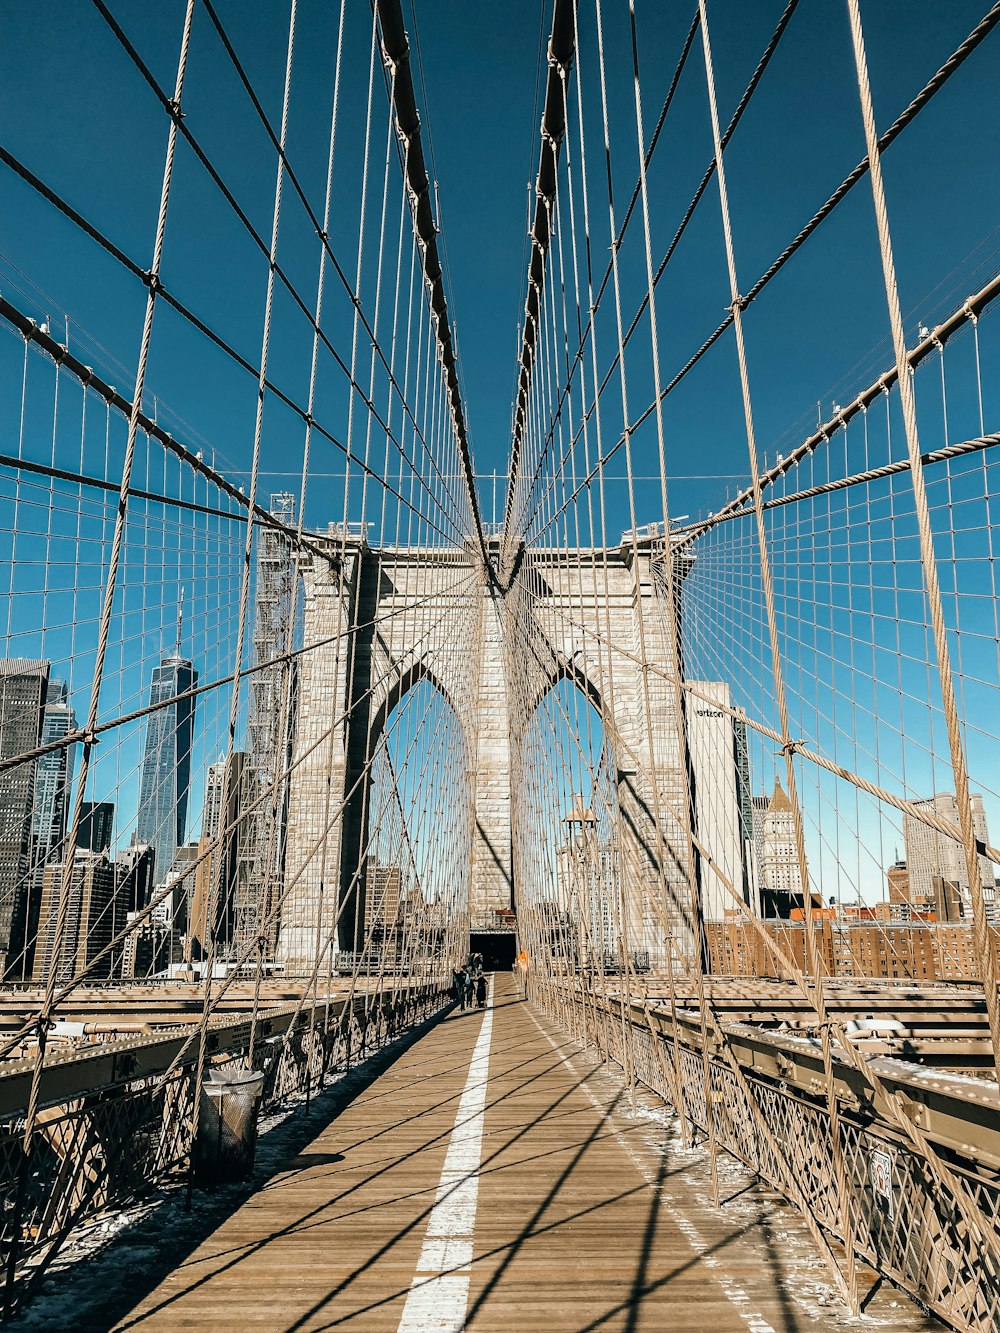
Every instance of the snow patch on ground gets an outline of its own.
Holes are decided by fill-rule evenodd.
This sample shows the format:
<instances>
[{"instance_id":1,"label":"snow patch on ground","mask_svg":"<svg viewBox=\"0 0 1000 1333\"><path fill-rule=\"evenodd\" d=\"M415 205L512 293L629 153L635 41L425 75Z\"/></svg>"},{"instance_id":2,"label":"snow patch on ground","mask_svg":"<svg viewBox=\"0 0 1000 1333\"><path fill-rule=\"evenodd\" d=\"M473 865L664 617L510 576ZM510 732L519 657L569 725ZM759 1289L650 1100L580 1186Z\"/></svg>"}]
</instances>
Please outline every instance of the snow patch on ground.
<instances>
[{"instance_id":1,"label":"snow patch on ground","mask_svg":"<svg viewBox=\"0 0 1000 1333\"><path fill-rule=\"evenodd\" d=\"M741 1229L756 1229L768 1247L767 1260L779 1280L782 1296L812 1323L825 1327L864 1330L890 1329L910 1333L938 1326L935 1320L888 1286L881 1289L861 1316L853 1317L841 1300L831 1278L827 1260L819 1253L803 1218L781 1195L756 1177L743 1163L721 1151L717 1157L716 1170L723 1213ZM597 1064L595 1057L582 1053L573 1060L593 1059L595 1067L587 1085L608 1105L618 1099L612 1117L621 1125L630 1124L640 1130L651 1160L662 1157L683 1169L680 1178L694 1194L696 1209L684 1204L696 1233L698 1221L719 1218L712 1196L708 1144L700 1132L694 1148L683 1142L681 1121L671 1106L643 1087L636 1087L634 1110L624 1092L625 1080L621 1068L611 1063ZM666 1201L670 1198L670 1177L659 1187ZM629 1141L639 1150L635 1133L629 1132Z\"/></svg>"},{"instance_id":2,"label":"snow patch on ground","mask_svg":"<svg viewBox=\"0 0 1000 1333\"><path fill-rule=\"evenodd\" d=\"M184 1181L157 1186L145 1198L116 1213L79 1227L57 1256L25 1308L8 1326L17 1333L89 1333L107 1329L108 1296L127 1284L129 1274L169 1265L170 1255L185 1254L211 1230L295 1156L334 1115L341 1100L371 1077L371 1071L386 1062L422 1028L411 1030L348 1072L332 1073L323 1091L311 1097L308 1115L301 1114L306 1101L305 1093L294 1093L260 1117L254 1173L247 1181L192 1192L188 1207Z\"/></svg>"}]
</instances>

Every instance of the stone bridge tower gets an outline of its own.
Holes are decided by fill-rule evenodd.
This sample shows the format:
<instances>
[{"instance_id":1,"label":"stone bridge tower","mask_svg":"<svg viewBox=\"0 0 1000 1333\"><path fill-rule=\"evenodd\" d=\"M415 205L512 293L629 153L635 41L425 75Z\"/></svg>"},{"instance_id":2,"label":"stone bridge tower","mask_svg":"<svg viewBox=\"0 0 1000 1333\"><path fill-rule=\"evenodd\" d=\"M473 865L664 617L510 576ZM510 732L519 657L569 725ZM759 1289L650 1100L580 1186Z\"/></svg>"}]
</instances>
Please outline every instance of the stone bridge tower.
<instances>
[{"instance_id":1,"label":"stone bridge tower","mask_svg":"<svg viewBox=\"0 0 1000 1333\"><path fill-rule=\"evenodd\" d=\"M510 637L528 648L508 653L510 694L528 704L513 710L513 747L529 721L529 710L558 678L572 679L600 713L613 781L616 868L623 923L631 950L648 951L654 966L663 965L669 939L677 961L688 966L698 945L693 930L683 808L690 795L682 761L674 682L669 674L671 617L666 604L663 539L646 537L635 549L629 541L610 549L585 548L526 554L516 573L506 602ZM676 560L674 577L679 584L689 567ZM517 799L530 799L523 783L515 798L515 829Z\"/></svg>"},{"instance_id":2,"label":"stone bridge tower","mask_svg":"<svg viewBox=\"0 0 1000 1333\"><path fill-rule=\"evenodd\" d=\"M511 833L517 826L519 754L531 710L557 681L568 676L584 691L601 714L617 787L621 876L632 945L662 959L668 933L684 953L690 951L686 857L676 820L666 814L686 800L672 684L660 674L641 672L639 620L642 616L646 658L665 668L670 655L654 551L635 556L630 548L525 555L506 590L485 574L471 552L379 549L331 535L328 560L313 555L302 562L304 642L323 645L301 656L294 755L297 765L289 797L283 910L276 955L291 974L313 964L317 939L332 935L340 902L350 897L335 933L339 949L352 950L363 924L367 761L393 707L422 679L436 686L452 705L465 735L473 800L467 899L473 922L496 909L516 907L519 858ZM607 654L608 635L623 652Z\"/></svg>"}]
</instances>

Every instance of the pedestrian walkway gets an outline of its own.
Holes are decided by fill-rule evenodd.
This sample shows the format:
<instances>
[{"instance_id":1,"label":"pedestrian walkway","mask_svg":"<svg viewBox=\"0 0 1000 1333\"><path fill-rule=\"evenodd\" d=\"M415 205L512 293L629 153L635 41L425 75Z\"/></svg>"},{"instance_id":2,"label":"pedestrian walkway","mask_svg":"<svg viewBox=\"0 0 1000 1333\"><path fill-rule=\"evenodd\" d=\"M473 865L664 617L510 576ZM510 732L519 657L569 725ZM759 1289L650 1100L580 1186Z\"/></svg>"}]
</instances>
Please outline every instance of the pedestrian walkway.
<instances>
[{"instance_id":1,"label":"pedestrian walkway","mask_svg":"<svg viewBox=\"0 0 1000 1333\"><path fill-rule=\"evenodd\" d=\"M722 1173L724 1209L711 1206L704 1155L679 1148L667 1112L650 1097L642 1097L634 1114L620 1072L597 1062L519 1000L509 976L491 987L491 1008L451 1014L410 1047L288 1161L187 1252L171 1252L172 1271L143 1283L143 1263L118 1246L133 1307L124 1316L120 1296L104 1328L155 1333L197 1330L291 1333L342 1328L408 1333L461 1329L581 1333L585 1330L746 1330L750 1333L836 1327L845 1321L820 1262L793 1211L731 1166ZM871 1306L882 1330L933 1327L900 1298L881 1292ZM85 1327L102 1326L93 1314Z\"/></svg>"}]
</instances>

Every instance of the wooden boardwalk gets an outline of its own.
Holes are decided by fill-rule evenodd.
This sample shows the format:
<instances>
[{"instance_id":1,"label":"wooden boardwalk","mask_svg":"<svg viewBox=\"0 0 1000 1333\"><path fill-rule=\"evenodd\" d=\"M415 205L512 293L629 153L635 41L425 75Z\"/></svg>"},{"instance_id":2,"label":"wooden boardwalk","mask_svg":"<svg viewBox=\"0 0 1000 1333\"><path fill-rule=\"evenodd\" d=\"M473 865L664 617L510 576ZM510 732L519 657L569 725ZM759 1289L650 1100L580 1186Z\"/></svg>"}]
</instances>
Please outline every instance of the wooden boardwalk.
<instances>
[{"instance_id":1,"label":"wooden boardwalk","mask_svg":"<svg viewBox=\"0 0 1000 1333\"><path fill-rule=\"evenodd\" d=\"M160 1255L147 1264L133 1237L114 1244L124 1288L103 1308L99 1299L65 1327L167 1333L185 1330L297 1332L342 1328L410 1333L466 1327L479 1330L748 1330L753 1333L843 1326L846 1313L831 1300L826 1272L793 1212L730 1166L723 1173L724 1209L712 1208L703 1154L679 1150L664 1108L644 1097L633 1115L620 1073L597 1063L516 998L510 978L500 977L494 1004L486 1013L456 1013L429 1030L285 1162L189 1243L160 1231ZM935 1328L895 1293L879 1292L868 1310L880 1329Z\"/></svg>"}]
</instances>

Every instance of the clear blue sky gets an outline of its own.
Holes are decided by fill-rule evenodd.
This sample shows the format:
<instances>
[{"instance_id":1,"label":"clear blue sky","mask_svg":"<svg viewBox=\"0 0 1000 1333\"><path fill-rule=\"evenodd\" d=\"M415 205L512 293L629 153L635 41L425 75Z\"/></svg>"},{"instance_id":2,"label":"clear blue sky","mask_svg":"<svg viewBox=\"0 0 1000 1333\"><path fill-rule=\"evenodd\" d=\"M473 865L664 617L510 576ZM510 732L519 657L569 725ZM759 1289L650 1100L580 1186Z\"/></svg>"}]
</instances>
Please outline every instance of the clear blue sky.
<instances>
[{"instance_id":1,"label":"clear blue sky","mask_svg":"<svg viewBox=\"0 0 1000 1333\"><path fill-rule=\"evenodd\" d=\"M481 474L506 468L519 313L523 305L528 188L537 167L539 36L547 35L550 6L515 0L499 5L405 0L412 45L419 32L421 113L429 134L473 446ZM166 129L165 115L93 6L78 0L6 7L0 47L0 140L143 267L149 262ZM741 287L749 286L864 153L845 5L834 0L803 0L726 156ZM746 316L759 444L768 458L793 446L816 420L891 363L869 185L864 182ZM1000 36L994 34L886 155L886 180L908 338L954 308L997 263ZM134 369L145 289L0 165L0 290L33 315L71 318L70 342L125 391ZM178 158L162 271L165 284L252 361L259 354L265 267L187 148ZM157 318L146 391L192 445L214 451L224 471L245 480L255 408L255 383L163 309ZM746 449L731 338L726 338L669 401L667 425L673 513L713 511L746 474ZM189 124L262 234L269 234L274 157L199 4L185 102ZM878 126L885 128L984 14L986 0L864 0ZM729 305L716 192L711 186L660 290L659 315L666 374L683 364ZM655 255L661 255L711 154L701 51L696 42L650 176ZM302 3L288 154L317 208L321 207L336 6ZM722 120L726 123L783 8L783 0L716 0L709 6ZM218 0L218 9L271 116L279 116L288 9L280 0ZM631 191L636 171L627 0L605 0L615 185L620 207ZM694 7L637 0L644 109L648 138ZM162 85L172 88L183 0L112 0L114 13ZM367 67L368 5L350 0L339 149L347 180L360 155ZM238 559L212 532L215 611L200 618L202 675L224 662L234 631L228 612ZM272 376L304 402L310 339L287 299L278 298L272 342ZM265 415L262 492L293 486L303 439L300 422L272 405ZM317 242L288 192L279 254L295 284L312 301ZM120 685L121 699L136 704L175 614L168 596L162 608L141 607L137 657L143 669ZM340 514L343 460L320 447L306 517L317 526ZM334 197L333 242L352 267L357 201L347 187ZM978 431L971 381L963 373L948 400L952 440ZM20 359L9 346L2 354L6 450L17 427ZM324 420L340 431L346 402L341 378L327 364L318 401ZM996 427L996 335L984 320L986 430ZM175 551L143 572L164 588L195 576ZM636 219L625 286L627 320L642 288ZM607 213L594 204L594 254L599 271L608 254ZM28 456L47 458L54 432L42 423L24 441ZM205 705L204 759L213 758L224 725ZM637 407L650 401L648 369L636 358L631 385ZM610 486L612 539L628 519L622 487ZM640 487L638 521L660 517L657 487ZM329 333L340 349L349 345L349 326L331 303ZM824 723L817 697L809 734L843 736L842 721ZM649 431L637 441L637 472L654 471ZM722 630L698 669L721 675ZM581 34L593 72L593 10L586 4ZM735 582L720 592L719 623L732 613ZM753 695L753 669L742 679L731 661L737 695ZM925 422L925 448L942 442L932 413ZM997 663L976 664L994 698ZM805 680L814 662L799 644L797 662ZM591 79L591 148L599 152ZM978 780L985 788L992 763L985 749ZM926 765L908 777L920 787L931 780Z\"/></svg>"},{"instance_id":2,"label":"clear blue sky","mask_svg":"<svg viewBox=\"0 0 1000 1333\"><path fill-rule=\"evenodd\" d=\"M527 189L537 161L535 100L540 6L520 0L497 5L415 0L429 124L473 442L480 471L505 467L523 274ZM0 123L4 142L141 263L148 260L162 158L163 114L91 5L71 0L7 8L0 61ZM803 0L729 154L740 275L748 285L863 152L844 4ZM994 230L1000 186L992 167L998 148L995 35L894 148L885 164L905 308L911 321L931 322L962 290L970 252ZM757 373L761 444L770 449L841 391L852 369L884 340L886 327L867 185L863 185L753 313L748 332ZM5 170L0 239L2 251L129 368L134 363L143 292ZM165 276L183 297L250 355L259 342L261 275L258 259L225 220L201 171L182 153L166 245ZM203 10L198 9L186 104L190 123L263 232L267 230L273 170ZM982 16L984 0L916 0L905 7L871 0L864 6L879 122L884 127ZM238 375L203 376L184 354L190 343L168 314L154 344L150 388L239 467L245 465L244 432L252 398ZM662 302L672 363L682 364L726 305L716 193L708 191ZM695 46L660 154L667 170L654 177L655 230L669 237L710 154L700 51ZM298 98L292 110L291 154L319 203L335 6L302 6ZM696 389L677 395L678 476L691 474L691 446L716 460L706 471L743 475L746 462L734 426L729 353L710 357ZM774 0L753 5L721 0L711 6L721 114L726 121L783 7ZM280 106L286 5L258 0L223 0L218 9L275 119ZM646 120L653 124L692 6L638 4ZM177 0L152 5L117 0L115 14L163 84L171 85L183 5ZM606 5L613 87L619 90L623 147L616 161L619 198L634 182L634 143L627 138L627 4ZM290 224L286 260L307 291L312 282L308 236ZM723 485L699 481L678 489L678 509L715 508ZM361 90L363 7L354 3L353 88ZM278 363L287 382L301 392L304 369L297 344ZM345 112L342 142L359 135L364 103L354 103L355 126ZM975 260L996 252L995 238Z\"/></svg>"}]
</instances>

